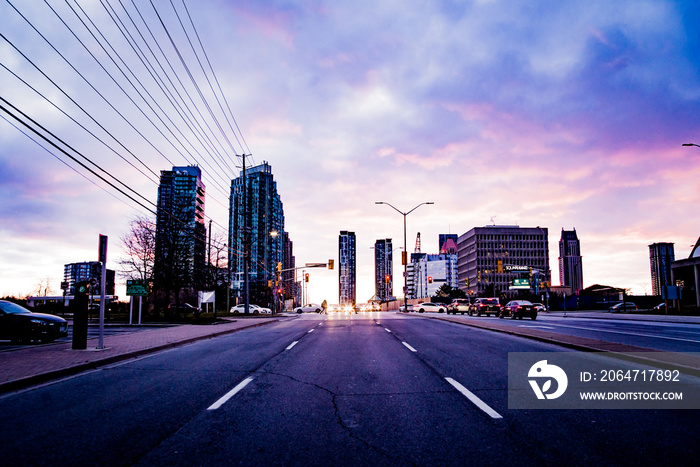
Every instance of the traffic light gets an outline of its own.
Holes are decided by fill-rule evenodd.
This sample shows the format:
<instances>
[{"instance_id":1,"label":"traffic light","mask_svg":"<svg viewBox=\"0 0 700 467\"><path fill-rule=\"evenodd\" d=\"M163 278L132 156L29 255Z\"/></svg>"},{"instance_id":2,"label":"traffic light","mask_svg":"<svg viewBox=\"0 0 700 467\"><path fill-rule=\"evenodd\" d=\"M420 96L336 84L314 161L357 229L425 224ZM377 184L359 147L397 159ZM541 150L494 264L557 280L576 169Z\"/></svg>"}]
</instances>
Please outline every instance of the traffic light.
<instances>
[{"instance_id":1,"label":"traffic light","mask_svg":"<svg viewBox=\"0 0 700 467\"><path fill-rule=\"evenodd\" d=\"M402 251L401 253L402 261L402 265L407 265L408 263L407 257L407 253L406 251Z\"/></svg>"},{"instance_id":2,"label":"traffic light","mask_svg":"<svg viewBox=\"0 0 700 467\"><path fill-rule=\"evenodd\" d=\"M333 270L334 268L334 259L329 259L328 262L328 268L329 270Z\"/></svg>"},{"instance_id":3,"label":"traffic light","mask_svg":"<svg viewBox=\"0 0 700 467\"><path fill-rule=\"evenodd\" d=\"M388 273L385 277L385 281L387 284L390 283L391 279L391 277Z\"/></svg>"},{"instance_id":4,"label":"traffic light","mask_svg":"<svg viewBox=\"0 0 700 467\"><path fill-rule=\"evenodd\" d=\"M498 260L497 271L499 274L502 273L503 273L503 262L502 260Z\"/></svg>"},{"instance_id":5,"label":"traffic light","mask_svg":"<svg viewBox=\"0 0 700 467\"><path fill-rule=\"evenodd\" d=\"M478 282L482 281L481 280L481 272L479 269L477 276Z\"/></svg>"},{"instance_id":6,"label":"traffic light","mask_svg":"<svg viewBox=\"0 0 700 467\"><path fill-rule=\"evenodd\" d=\"M432 276L428 276L428 283L431 284L433 283L433 278Z\"/></svg>"},{"instance_id":7,"label":"traffic light","mask_svg":"<svg viewBox=\"0 0 700 467\"><path fill-rule=\"evenodd\" d=\"M469 277L465 278L465 286L468 288L470 285L469 278L467 278Z\"/></svg>"},{"instance_id":8,"label":"traffic light","mask_svg":"<svg viewBox=\"0 0 700 467\"><path fill-rule=\"evenodd\" d=\"M277 272L281 272L282 268L282 262L277 262Z\"/></svg>"},{"instance_id":9,"label":"traffic light","mask_svg":"<svg viewBox=\"0 0 700 467\"><path fill-rule=\"evenodd\" d=\"M309 273L305 273L305 282L309 282Z\"/></svg>"}]
</instances>

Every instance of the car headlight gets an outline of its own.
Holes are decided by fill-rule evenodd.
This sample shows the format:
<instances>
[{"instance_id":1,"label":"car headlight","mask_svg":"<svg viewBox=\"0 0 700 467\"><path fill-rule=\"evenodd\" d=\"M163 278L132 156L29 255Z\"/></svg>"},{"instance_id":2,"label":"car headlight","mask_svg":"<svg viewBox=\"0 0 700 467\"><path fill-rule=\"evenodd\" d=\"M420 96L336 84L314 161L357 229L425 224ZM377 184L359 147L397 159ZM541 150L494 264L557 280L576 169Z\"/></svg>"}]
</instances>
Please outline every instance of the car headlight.
<instances>
[{"instance_id":1,"label":"car headlight","mask_svg":"<svg viewBox=\"0 0 700 467\"><path fill-rule=\"evenodd\" d=\"M44 326L48 324L48 323L42 320L36 319L31 319L30 322L36 324Z\"/></svg>"}]
</instances>

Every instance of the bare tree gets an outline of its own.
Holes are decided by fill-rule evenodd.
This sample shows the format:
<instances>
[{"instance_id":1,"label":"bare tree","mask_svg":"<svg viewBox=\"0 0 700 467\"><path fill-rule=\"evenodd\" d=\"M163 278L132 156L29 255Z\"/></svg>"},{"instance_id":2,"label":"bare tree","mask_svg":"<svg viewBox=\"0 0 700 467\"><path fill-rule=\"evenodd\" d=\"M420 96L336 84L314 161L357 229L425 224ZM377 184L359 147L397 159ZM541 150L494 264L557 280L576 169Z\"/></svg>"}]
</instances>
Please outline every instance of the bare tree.
<instances>
[{"instance_id":1,"label":"bare tree","mask_svg":"<svg viewBox=\"0 0 700 467\"><path fill-rule=\"evenodd\" d=\"M119 260L120 268L120 274L127 279L136 279L147 280L152 279L155 256L155 223L150 219L144 216L139 216L130 222L130 231L120 238L127 256Z\"/></svg>"},{"instance_id":2,"label":"bare tree","mask_svg":"<svg viewBox=\"0 0 700 467\"><path fill-rule=\"evenodd\" d=\"M48 296L53 291L50 284L50 280L49 278L45 278L40 280L36 287L37 288L33 291L35 292L37 296Z\"/></svg>"}]
</instances>

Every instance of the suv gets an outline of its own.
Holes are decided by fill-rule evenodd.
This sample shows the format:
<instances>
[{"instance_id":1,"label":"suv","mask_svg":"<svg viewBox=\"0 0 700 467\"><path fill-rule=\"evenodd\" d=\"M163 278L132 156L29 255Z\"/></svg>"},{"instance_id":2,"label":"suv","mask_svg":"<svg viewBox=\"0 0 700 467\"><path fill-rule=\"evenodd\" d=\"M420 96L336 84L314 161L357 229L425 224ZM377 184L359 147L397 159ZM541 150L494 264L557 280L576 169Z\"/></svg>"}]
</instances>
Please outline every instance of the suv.
<instances>
[{"instance_id":1,"label":"suv","mask_svg":"<svg viewBox=\"0 0 700 467\"><path fill-rule=\"evenodd\" d=\"M501 311L501 307L500 302L498 298L477 298L469 307L469 315L471 316L475 314L478 316L485 314L488 316L492 315L497 316Z\"/></svg>"},{"instance_id":2,"label":"suv","mask_svg":"<svg viewBox=\"0 0 700 467\"><path fill-rule=\"evenodd\" d=\"M457 298L452 301L452 303L448 304L446 308L447 314L460 312L463 316L464 313L469 311L469 306L470 304L469 299L463 298Z\"/></svg>"}]
</instances>

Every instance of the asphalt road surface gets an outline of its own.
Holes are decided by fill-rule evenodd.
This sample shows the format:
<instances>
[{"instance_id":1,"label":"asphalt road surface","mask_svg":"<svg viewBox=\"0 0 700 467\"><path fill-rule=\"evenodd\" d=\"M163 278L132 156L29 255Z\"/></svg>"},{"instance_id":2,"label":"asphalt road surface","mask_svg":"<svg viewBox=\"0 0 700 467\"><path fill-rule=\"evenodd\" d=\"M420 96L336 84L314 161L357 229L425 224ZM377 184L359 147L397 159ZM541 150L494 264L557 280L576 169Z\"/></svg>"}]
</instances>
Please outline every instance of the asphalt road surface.
<instances>
[{"instance_id":1,"label":"asphalt road surface","mask_svg":"<svg viewBox=\"0 0 700 467\"><path fill-rule=\"evenodd\" d=\"M589 318L579 318L572 314L568 317L540 313L535 321L526 318L513 320L508 318L500 319L493 317L457 316L465 321L490 322L524 328L542 329L562 334L584 337L631 345L669 352L700 352L700 325L693 323L678 323L607 318L603 319ZM446 316L432 313L431 316Z\"/></svg>"},{"instance_id":2,"label":"asphalt road surface","mask_svg":"<svg viewBox=\"0 0 700 467\"><path fill-rule=\"evenodd\" d=\"M338 313L329 315L310 314L200 342L104 368L38 387L0 396L0 444L3 465L238 465L451 465L480 464L531 465L696 465L698 455L697 428L700 417L697 410L512 410L508 408L507 385L508 352L543 352L566 351L554 345L422 317L389 313L357 314Z\"/></svg>"}]
</instances>

